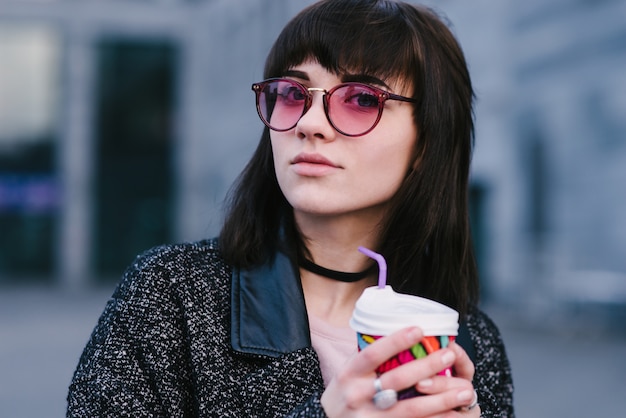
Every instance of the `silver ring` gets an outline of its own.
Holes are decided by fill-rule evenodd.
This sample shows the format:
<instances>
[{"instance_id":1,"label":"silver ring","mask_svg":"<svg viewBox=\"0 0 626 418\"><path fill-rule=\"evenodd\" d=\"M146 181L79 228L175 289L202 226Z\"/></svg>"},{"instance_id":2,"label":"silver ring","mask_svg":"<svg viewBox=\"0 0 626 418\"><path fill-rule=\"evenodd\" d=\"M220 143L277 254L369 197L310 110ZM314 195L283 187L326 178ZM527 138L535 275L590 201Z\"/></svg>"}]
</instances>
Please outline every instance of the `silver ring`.
<instances>
[{"instance_id":1,"label":"silver ring","mask_svg":"<svg viewBox=\"0 0 626 418\"><path fill-rule=\"evenodd\" d=\"M373 398L373 402L376 408L380 410L385 410L390 408L397 403L397 393L394 389L389 389L383 390L381 382L379 377L374 380L374 387L376 392Z\"/></svg>"},{"instance_id":2,"label":"silver ring","mask_svg":"<svg viewBox=\"0 0 626 418\"><path fill-rule=\"evenodd\" d=\"M474 391L474 397L472 403L466 406L461 407L460 410L465 412L470 411L478 405L478 395L475 389Z\"/></svg>"}]
</instances>

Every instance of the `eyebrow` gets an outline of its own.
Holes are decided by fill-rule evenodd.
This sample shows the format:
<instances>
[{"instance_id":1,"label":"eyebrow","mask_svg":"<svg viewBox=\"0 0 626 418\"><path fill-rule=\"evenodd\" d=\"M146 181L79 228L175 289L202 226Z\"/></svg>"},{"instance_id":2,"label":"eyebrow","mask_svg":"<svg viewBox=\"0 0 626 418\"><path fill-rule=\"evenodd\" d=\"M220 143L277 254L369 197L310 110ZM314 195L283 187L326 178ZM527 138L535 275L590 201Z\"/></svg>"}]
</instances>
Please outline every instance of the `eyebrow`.
<instances>
[{"instance_id":1,"label":"eyebrow","mask_svg":"<svg viewBox=\"0 0 626 418\"><path fill-rule=\"evenodd\" d=\"M292 77L299 78L303 80L310 81L308 74L305 72L300 71L296 70L288 70L284 72L283 76L287 76Z\"/></svg>"},{"instance_id":2,"label":"eyebrow","mask_svg":"<svg viewBox=\"0 0 626 418\"><path fill-rule=\"evenodd\" d=\"M358 82L376 85L389 89L391 88L383 81L377 77L365 74L345 74L341 76L341 82ZM283 76L293 77L301 79L307 81L311 81L307 73L302 71L296 70L286 70Z\"/></svg>"},{"instance_id":3,"label":"eyebrow","mask_svg":"<svg viewBox=\"0 0 626 418\"><path fill-rule=\"evenodd\" d=\"M391 88L383 81L377 77L365 74L346 74L341 77L342 82L359 82L376 85L383 87L387 89Z\"/></svg>"}]
</instances>

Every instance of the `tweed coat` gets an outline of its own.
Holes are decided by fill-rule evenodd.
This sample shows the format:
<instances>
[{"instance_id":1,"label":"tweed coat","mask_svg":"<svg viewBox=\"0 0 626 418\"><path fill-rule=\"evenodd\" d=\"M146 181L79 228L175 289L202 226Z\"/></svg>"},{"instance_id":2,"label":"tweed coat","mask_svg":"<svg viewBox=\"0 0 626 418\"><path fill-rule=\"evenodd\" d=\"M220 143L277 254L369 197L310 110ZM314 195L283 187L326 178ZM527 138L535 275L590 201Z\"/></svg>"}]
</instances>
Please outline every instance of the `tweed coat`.
<instances>
[{"instance_id":1,"label":"tweed coat","mask_svg":"<svg viewBox=\"0 0 626 418\"><path fill-rule=\"evenodd\" d=\"M278 255L273 262L252 271L240 271L223 262L216 239L197 242L157 247L139 256L128 269L108 302L83 352L69 388L67 413L69 417L326 417L319 400L324 387L317 355L311 346L303 296L294 266L283 256ZM476 351L475 383L484 417L513 417L511 372L502 341L496 327L484 313L475 309L467 316L467 327Z\"/></svg>"}]
</instances>

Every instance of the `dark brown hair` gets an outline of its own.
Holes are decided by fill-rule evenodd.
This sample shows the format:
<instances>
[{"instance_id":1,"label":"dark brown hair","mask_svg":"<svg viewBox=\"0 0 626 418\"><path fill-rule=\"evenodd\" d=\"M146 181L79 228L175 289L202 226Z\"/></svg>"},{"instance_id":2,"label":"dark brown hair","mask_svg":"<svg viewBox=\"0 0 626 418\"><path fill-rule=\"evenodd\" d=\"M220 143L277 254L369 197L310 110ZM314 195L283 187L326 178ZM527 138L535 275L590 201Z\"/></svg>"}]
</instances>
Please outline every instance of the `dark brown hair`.
<instances>
[{"instance_id":1,"label":"dark brown hair","mask_svg":"<svg viewBox=\"0 0 626 418\"><path fill-rule=\"evenodd\" d=\"M333 73L357 72L408 83L412 86L416 100L414 116L418 132L415 151L416 167L408 176L392 200L388 216L383 222L378 251L386 258L388 265L388 281L397 291L435 299L465 313L469 305L478 302L478 280L469 225L468 202L468 180L473 141L473 91L463 52L447 25L430 9L392 0L323 0L305 9L289 22L277 39L267 58L264 73L266 78L282 76L286 70L311 58ZM248 266L260 263L280 247L282 237L287 237L300 254L306 249L294 223L292 210L279 188L275 175L268 129L265 128L256 151L229 194L225 221L220 237L224 257L235 265Z\"/></svg>"}]
</instances>

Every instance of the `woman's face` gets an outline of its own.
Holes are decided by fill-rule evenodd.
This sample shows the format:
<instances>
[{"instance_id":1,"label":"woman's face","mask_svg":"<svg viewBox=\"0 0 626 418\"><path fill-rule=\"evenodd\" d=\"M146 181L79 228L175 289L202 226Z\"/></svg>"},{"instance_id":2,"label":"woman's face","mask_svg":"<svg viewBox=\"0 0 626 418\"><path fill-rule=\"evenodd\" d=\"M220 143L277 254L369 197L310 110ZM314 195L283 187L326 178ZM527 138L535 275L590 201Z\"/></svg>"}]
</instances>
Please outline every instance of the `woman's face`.
<instances>
[{"instance_id":1,"label":"woman's face","mask_svg":"<svg viewBox=\"0 0 626 418\"><path fill-rule=\"evenodd\" d=\"M329 123L324 113L322 92L313 92L312 106L302 117L293 129L283 132L270 131L274 162L279 185L287 200L295 210L296 220L306 216L344 216L355 217L365 215L370 219L380 220L388 202L399 188L411 166L417 131L413 118L413 104L401 101L387 100L380 121L373 130L363 136L347 137L337 132ZM328 71L315 61L308 61L291 69L286 76L293 79L310 88L320 88L328 90L347 80ZM393 93L411 97L411 91L398 90L399 84L388 85L373 83L368 76L368 83ZM355 79L354 75L350 75L350 80Z\"/></svg>"}]
</instances>

